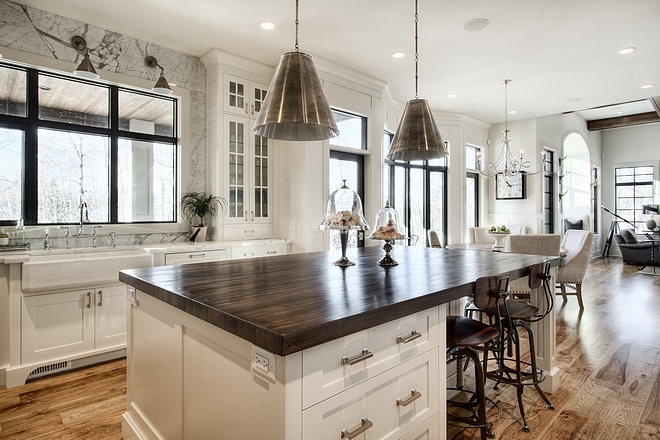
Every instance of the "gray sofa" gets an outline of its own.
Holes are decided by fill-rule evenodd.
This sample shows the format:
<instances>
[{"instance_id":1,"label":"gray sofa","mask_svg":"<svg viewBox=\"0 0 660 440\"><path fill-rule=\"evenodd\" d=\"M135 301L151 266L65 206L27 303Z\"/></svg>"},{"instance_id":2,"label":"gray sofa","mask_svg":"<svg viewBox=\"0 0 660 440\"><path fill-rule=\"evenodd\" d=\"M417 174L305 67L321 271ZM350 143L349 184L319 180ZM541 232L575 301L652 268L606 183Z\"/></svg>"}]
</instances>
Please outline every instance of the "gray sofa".
<instances>
[{"instance_id":1,"label":"gray sofa","mask_svg":"<svg viewBox=\"0 0 660 440\"><path fill-rule=\"evenodd\" d=\"M616 234L614 237L621 252L622 258L624 263L643 265L651 264L652 257L655 264L660 265L660 242L644 241L639 241L634 233L630 229L621 230L621 234Z\"/></svg>"}]
</instances>

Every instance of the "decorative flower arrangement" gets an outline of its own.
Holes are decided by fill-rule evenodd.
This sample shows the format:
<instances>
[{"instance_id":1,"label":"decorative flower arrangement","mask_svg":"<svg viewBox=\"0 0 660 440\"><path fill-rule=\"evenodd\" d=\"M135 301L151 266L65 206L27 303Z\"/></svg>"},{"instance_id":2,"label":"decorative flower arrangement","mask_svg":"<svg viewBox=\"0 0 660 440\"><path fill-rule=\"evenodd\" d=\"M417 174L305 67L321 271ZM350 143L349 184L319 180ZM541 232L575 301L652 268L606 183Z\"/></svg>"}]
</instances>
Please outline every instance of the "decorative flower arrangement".
<instances>
[{"instance_id":1,"label":"decorative flower arrangement","mask_svg":"<svg viewBox=\"0 0 660 440\"><path fill-rule=\"evenodd\" d=\"M507 225L504 225L500 226L491 226L489 230L486 232L491 233L509 233L511 232L510 229L505 226Z\"/></svg>"}]
</instances>

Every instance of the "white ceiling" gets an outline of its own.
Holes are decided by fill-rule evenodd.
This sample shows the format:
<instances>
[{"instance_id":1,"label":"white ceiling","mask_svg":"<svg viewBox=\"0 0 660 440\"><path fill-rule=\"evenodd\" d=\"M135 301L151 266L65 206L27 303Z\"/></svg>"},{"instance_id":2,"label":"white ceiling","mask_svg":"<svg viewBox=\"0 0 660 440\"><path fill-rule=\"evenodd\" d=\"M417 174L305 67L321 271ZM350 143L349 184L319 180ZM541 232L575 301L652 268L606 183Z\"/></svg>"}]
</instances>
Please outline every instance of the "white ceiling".
<instances>
[{"instance_id":1,"label":"white ceiling","mask_svg":"<svg viewBox=\"0 0 660 440\"><path fill-rule=\"evenodd\" d=\"M491 124L504 120L504 92L502 80L509 79L509 110L518 110L509 120L523 119L648 98L660 94L660 2L656 0L419 0L419 97L427 99L435 110L468 114ZM24 4L199 57L214 47L274 66L283 52L294 50L295 0L122 0L82 2L78 0L17 0ZM300 0L300 50L367 74L388 84L395 99L404 102L414 97L414 0ZM479 32L467 32L462 29L466 21L485 17L491 24ZM260 29L259 22L272 20L278 27L270 31ZM618 55L618 50L634 45L638 50L628 55ZM390 54L396 51L405 51L406 57L395 59ZM648 90L639 87L650 83L656 86Z\"/></svg>"}]
</instances>

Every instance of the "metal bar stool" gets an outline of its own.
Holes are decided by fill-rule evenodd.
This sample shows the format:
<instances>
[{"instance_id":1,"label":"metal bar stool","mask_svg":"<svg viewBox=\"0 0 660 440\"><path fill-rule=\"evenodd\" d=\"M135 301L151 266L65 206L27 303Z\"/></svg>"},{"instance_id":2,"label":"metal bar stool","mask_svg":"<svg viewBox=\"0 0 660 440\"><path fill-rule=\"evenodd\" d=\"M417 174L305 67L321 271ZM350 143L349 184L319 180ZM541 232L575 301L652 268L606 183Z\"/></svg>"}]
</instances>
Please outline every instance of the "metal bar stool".
<instances>
[{"instance_id":1,"label":"metal bar stool","mask_svg":"<svg viewBox=\"0 0 660 440\"><path fill-rule=\"evenodd\" d=\"M539 385L546 377L545 372L537 367L536 362L534 335L530 327L525 323L539 321L549 314L553 307L554 302L553 293L550 287L550 263L541 263L530 267L529 288L534 289L543 286L547 307L543 313L539 313L539 308L522 302L509 300L507 292L501 292L502 302L495 307L482 308L475 304L468 308L469 312L477 311L482 312L489 316L492 322L501 322L496 326L500 329L499 343L495 350L484 350L483 364L486 378L496 381L493 389L497 389L500 383L509 384L516 387L518 404L523 423L522 430L526 432L530 431L528 426L522 397L525 386L533 386L546 403L548 409L555 409ZM529 360L522 360L518 328L524 329L527 333L529 344ZM488 353L493 352L497 367L488 366Z\"/></svg>"},{"instance_id":2,"label":"metal bar stool","mask_svg":"<svg viewBox=\"0 0 660 440\"><path fill-rule=\"evenodd\" d=\"M473 396L468 400L459 400L456 396L447 400L447 421L448 425L463 427L480 428L482 440L495 437L491 430L492 426L500 417L499 407L493 402L485 397L485 379L484 372L477 350L493 350L497 347L500 330L492 326L468 317L458 316L448 316L446 328L447 340L446 362L457 361L457 386L447 390L467 393ZM498 277L480 278L475 284L474 304L484 308L497 307L497 299L491 295L499 295L499 283L503 280L508 286L508 277ZM463 390L461 361L465 358L470 359L474 362L475 378L475 391ZM486 417L486 400L490 401L498 410L498 417L489 422Z\"/></svg>"}]
</instances>

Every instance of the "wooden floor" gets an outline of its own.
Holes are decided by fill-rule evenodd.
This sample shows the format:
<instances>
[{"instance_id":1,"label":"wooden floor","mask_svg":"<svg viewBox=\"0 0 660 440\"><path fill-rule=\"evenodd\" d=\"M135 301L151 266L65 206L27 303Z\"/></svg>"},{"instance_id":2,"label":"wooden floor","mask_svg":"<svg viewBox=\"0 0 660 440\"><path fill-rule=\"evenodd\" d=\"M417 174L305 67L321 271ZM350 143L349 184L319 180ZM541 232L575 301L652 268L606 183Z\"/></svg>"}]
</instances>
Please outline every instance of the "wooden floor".
<instances>
[{"instance_id":1,"label":"wooden floor","mask_svg":"<svg viewBox=\"0 0 660 440\"><path fill-rule=\"evenodd\" d=\"M585 311L580 313L574 296L565 305L558 296L557 311L557 362L561 372L561 386L557 392L549 396L557 410L549 410L532 389L525 390L524 400L531 433L521 432L514 387L501 386L499 392L488 388L489 397L502 408L503 416L493 429L498 439L554 439L615 440L660 439L660 276L637 274L639 267L622 265L621 259L594 259L590 265L584 288ZM125 359L90 368L34 381L24 386L8 389L0 388L0 439L100 439L109 440L121 438L121 415L125 409L126 378ZM479 439L477 430L452 430L448 433L450 439Z\"/></svg>"}]
</instances>

